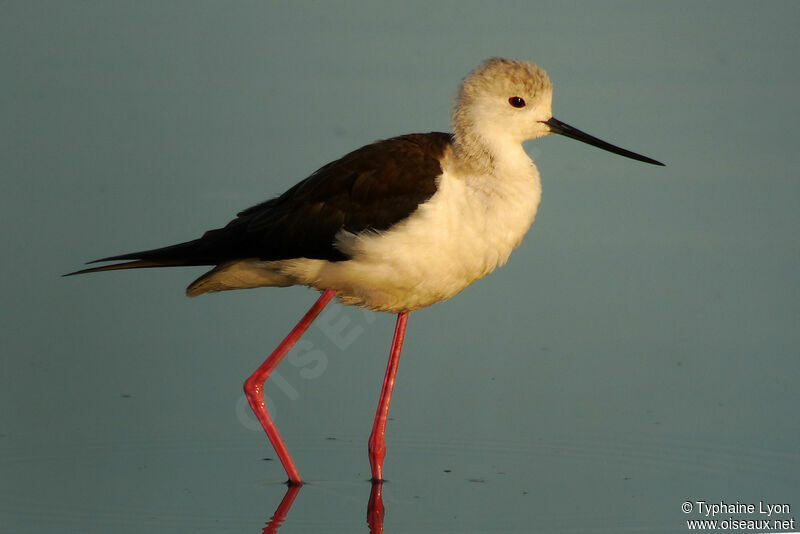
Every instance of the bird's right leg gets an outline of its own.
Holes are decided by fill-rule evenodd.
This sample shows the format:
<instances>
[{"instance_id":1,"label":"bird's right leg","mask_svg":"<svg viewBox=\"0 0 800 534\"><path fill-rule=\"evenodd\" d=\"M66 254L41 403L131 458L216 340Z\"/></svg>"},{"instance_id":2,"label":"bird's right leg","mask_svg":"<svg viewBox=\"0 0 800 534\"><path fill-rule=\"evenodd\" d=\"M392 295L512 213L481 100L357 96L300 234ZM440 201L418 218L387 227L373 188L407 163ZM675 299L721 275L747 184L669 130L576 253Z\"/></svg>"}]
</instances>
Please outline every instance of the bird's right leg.
<instances>
[{"instance_id":1,"label":"bird's right leg","mask_svg":"<svg viewBox=\"0 0 800 534\"><path fill-rule=\"evenodd\" d=\"M266 408L263 389L264 385L270 374L325 307L335 295L337 291L328 289L324 291L317 301L288 335L265 361L244 383L244 392L252 409L265 431L281 462L289 478L288 483L292 485L302 485L302 480L286 447L275 425Z\"/></svg>"},{"instance_id":2,"label":"bird's right leg","mask_svg":"<svg viewBox=\"0 0 800 534\"><path fill-rule=\"evenodd\" d=\"M409 312L400 312L397 317L395 331L391 347L389 360L386 371L377 410L368 444L368 453L371 469L373 483L383 482L382 466L386 454L385 429L388 418L388 413L395 380Z\"/></svg>"}]
</instances>

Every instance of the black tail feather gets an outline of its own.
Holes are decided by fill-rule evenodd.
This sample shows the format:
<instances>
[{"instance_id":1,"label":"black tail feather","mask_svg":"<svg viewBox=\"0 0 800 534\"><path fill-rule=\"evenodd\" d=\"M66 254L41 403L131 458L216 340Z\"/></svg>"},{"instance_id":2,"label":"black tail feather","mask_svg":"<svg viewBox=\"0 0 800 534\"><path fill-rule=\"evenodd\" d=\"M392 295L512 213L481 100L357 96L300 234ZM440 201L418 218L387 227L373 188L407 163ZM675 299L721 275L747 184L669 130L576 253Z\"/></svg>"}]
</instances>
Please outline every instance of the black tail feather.
<instances>
[{"instance_id":1,"label":"black tail feather","mask_svg":"<svg viewBox=\"0 0 800 534\"><path fill-rule=\"evenodd\" d=\"M129 269L140 268L167 267L176 266L183 266L188 264L177 261L170 262L164 261L161 262L142 260L137 261L133 261L103 266L84 269L62 275L63 276L69 276L88 273L105 271ZM96 260L100 262L104 260Z\"/></svg>"},{"instance_id":2,"label":"black tail feather","mask_svg":"<svg viewBox=\"0 0 800 534\"><path fill-rule=\"evenodd\" d=\"M202 239L195 239L195 240L164 247L119 255L93 260L87 263L96 263L109 261L130 260L148 260L159 261L163 260L174 261L180 260L186 262L181 265L202 265L210 263L200 261L198 254L201 248L201 243Z\"/></svg>"},{"instance_id":3,"label":"black tail feather","mask_svg":"<svg viewBox=\"0 0 800 534\"><path fill-rule=\"evenodd\" d=\"M89 264L109 261L134 260L98 267L88 268L65 274L67 276L104 271L141 268L206 265L214 265L218 261L209 254L207 243L203 243L202 238L195 240L160 248L137 252L102 258L88 262Z\"/></svg>"}]
</instances>

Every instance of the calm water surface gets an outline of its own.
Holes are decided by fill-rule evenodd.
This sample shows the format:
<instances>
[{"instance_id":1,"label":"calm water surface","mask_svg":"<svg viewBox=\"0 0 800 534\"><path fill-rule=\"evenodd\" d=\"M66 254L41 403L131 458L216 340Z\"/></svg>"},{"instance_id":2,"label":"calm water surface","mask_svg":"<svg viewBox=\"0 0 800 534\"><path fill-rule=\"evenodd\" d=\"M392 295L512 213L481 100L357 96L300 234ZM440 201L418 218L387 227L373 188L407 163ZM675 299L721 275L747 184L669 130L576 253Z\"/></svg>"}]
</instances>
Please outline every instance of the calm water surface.
<instances>
[{"instance_id":1,"label":"calm water surface","mask_svg":"<svg viewBox=\"0 0 800 534\"><path fill-rule=\"evenodd\" d=\"M443 532L683 532L698 514L696 501L788 504L791 510L769 518L789 521L800 511L800 357L800 227L798 157L800 3L781 3L453 3L344 6L197 2L11 2L0 17L0 213L3 217L0 325L0 533L186 532ZM566 139L547 138L525 145L543 175L544 200L534 227L507 266L449 301L411 315L387 430L388 453L380 502L370 483L366 448L395 318L331 305L267 385L268 403L307 484L288 495L280 465L244 403L240 385L316 299L307 288L260 290L186 299L182 290L201 270L154 270L60 279L88 259L187 240L227 222L235 212L280 192L328 161L370 141L410 131L447 130L449 105L459 79L480 61L496 54L540 62L555 82L555 116L592 134L666 162L663 170L616 157ZM757 513L725 515L715 519L764 519Z\"/></svg>"}]
</instances>

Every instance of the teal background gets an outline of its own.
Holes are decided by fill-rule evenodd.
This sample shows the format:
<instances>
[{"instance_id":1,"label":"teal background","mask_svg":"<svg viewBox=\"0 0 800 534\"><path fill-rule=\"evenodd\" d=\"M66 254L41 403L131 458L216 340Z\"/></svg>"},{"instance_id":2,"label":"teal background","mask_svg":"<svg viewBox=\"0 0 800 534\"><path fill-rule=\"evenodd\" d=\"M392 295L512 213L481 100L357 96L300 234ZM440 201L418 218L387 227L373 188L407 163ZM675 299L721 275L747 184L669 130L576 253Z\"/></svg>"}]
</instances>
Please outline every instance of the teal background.
<instances>
[{"instance_id":1,"label":"teal background","mask_svg":"<svg viewBox=\"0 0 800 534\"><path fill-rule=\"evenodd\" d=\"M226 223L237 211L278 194L325 163L367 142L404 133L447 129L451 99L461 78L486 57L505 56L531 60L546 69L555 85L554 116L598 137L666 162L667 168L649 167L555 135L526 145L543 176L544 198L536 223L508 265L448 301L411 315L387 432L385 532L680 532L699 514L680 511L684 501L800 504L800 392L800 174L798 168L800 4L793 2L438 2L368 3L0 1L0 198L2 269L0 279L0 532L260 532L284 495L284 474L244 405L240 385L312 303L316 294L304 288L247 290L187 300L182 290L202 269L153 270L60 278L89 259L183 241ZM267 387L277 423L307 480L280 532L365 532L369 469L365 447L390 344L394 317L333 305Z\"/></svg>"}]
</instances>

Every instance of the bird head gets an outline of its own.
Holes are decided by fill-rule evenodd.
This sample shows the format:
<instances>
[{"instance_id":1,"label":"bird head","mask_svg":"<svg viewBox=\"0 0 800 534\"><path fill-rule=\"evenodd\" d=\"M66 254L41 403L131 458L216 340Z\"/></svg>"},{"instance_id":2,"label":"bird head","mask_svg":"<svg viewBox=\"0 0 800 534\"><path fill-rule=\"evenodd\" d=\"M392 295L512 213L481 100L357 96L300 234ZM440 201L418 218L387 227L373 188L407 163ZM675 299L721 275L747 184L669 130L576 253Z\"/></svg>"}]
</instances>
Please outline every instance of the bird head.
<instances>
[{"instance_id":1,"label":"bird head","mask_svg":"<svg viewBox=\"0 0 800 534\"><path fill-rule=\"evenodd\" d=\"M536 65L523 61L499 58L490 58L465 77L461 84L452 115L452 121L456 139L471 152L487 151L498 154L502 147L545 136L553 133L563 135L623 156L656 165L664 165L652 159L605 142L556 119L552 113L552 101L553 87L545 71Z\"/></svg>"}]
</instances>

